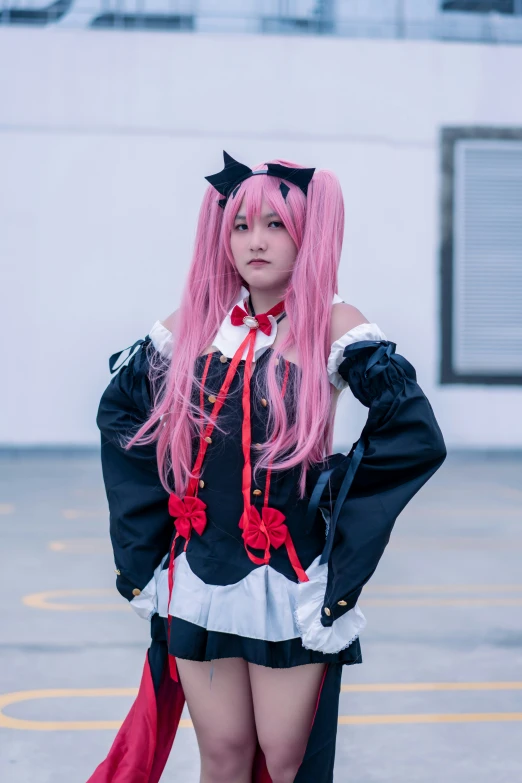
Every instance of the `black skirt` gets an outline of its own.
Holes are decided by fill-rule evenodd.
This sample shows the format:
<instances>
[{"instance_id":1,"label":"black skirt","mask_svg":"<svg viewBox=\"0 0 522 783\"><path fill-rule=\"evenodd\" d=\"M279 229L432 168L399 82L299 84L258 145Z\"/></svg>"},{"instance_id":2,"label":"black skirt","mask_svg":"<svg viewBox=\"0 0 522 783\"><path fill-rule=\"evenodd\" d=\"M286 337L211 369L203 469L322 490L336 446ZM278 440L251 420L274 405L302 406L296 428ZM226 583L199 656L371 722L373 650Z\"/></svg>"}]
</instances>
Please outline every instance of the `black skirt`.
<instances>
[{"instance_id":1,"label":"black skirt","mask_svg":"<svg viewBox=\"0 0 522 783\"><path fill-rule=\"evenodd\" d=\"M169 653L177 658L199 661L209 661L224 658L241 658L249 662L273 668L287 668L310 663L332 663L351 664L362 663L362 658L359 638L355 639L349 646L340 652L327 654L304 648L300 637L276 642L244 637L239 635L215 631L208 631L203 627L173 616L171 623L169 646Z\"/></svg>"}]
</instances>

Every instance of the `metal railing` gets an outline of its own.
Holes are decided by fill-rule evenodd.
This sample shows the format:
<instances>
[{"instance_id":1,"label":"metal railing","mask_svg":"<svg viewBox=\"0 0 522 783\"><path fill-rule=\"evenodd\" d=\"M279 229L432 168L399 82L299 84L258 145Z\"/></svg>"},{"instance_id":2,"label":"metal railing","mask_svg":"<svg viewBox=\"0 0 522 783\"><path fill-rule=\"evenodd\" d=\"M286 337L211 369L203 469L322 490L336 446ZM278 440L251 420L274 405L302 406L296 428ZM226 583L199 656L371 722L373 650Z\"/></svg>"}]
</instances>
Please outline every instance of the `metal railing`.
<instances>
[{"instance_id":1,"label":"metal railing","mask_svg":"<svg viewBox=\"0 0 522 783\"><path fill-rule=\"evenodd\" d=\"M218 0L105 0L0 0L0 24L6 26L24 25L39 26L82 27L101 29L261 33L294 35L325 35L355 38L399 38L522 44L522 0Z\"/></svg>"}]
</instances>

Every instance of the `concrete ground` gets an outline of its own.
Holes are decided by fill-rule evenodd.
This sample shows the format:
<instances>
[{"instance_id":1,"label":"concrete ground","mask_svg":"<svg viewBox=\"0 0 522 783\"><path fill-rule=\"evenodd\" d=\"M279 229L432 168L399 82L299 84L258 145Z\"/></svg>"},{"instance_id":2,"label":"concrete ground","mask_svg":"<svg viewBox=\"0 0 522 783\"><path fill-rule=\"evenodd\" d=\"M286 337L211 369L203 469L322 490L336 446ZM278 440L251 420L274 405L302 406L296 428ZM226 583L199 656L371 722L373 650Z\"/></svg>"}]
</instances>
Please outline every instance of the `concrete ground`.
<instances>
[{"instance_id":1,"label":"concrete ground","mask_svg":"<svg viewBox=\"0 0 522 783\"><path fill-rule=\"evenodd\" d=\"M364 664L344 667L335 771L335 783L514 783L522 779L522 457L451 454L433 479L422 489L399 518L388 547L359 604L369 622L361 638ZM0 458L0 523L2 527L0 582L0 776L1 783L84 783L108 750L118 721L126 714L139 681L148 642L148 624L136 616L114 590L114 572L108 536L108 516L98 454L5 453ZM196 739L191 726L180 728L163 781L199 783L199 764Z\"/></svg>"}]
</instances>

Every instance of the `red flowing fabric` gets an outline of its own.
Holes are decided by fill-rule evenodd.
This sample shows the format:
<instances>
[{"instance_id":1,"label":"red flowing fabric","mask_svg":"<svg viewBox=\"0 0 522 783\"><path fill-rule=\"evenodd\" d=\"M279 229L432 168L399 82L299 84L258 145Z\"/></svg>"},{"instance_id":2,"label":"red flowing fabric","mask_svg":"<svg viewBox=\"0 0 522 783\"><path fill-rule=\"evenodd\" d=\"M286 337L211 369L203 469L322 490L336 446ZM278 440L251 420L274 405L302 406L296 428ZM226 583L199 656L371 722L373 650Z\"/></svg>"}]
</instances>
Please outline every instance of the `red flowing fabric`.
<instances>
[{"instance_id":1,"label":"red flowing fabric","mask_svg":"<svg viewBox=\"0 0 522 783\"><path fill-rule=\"evenodd\" d=\"M175 738L185 701L185 697L180 683L175 683L168 674L166 668L157 695L155 692L147 653L138 695L115 738L107 757L96 769L86 783L158 783L170 753Z\"/></svg>"}]
</instances>

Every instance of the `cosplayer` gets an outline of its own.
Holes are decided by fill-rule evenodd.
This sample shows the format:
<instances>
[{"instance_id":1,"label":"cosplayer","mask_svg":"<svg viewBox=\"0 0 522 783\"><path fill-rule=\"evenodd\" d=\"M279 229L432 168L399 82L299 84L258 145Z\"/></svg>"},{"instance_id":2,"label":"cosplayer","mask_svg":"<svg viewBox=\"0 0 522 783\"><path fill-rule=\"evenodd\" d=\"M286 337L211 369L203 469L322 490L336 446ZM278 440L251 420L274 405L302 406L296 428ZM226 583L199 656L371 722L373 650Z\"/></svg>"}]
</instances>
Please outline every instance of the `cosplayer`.
<instances>
[{"instance_id":1,"label":"cosplayer","mask_svg":"<svg viewBox=\"0 0 522 783\"><path fill-rule=\"evenodd\" d=\"M380 329L336 293L344 224L344 207L338 179L331 173L274 160L251 169L224 153L225 168L211 177L201 208L193 258L179 309L132 346L102 396L97 417L118 589L140 616L151 622L151 643L145 661L139 693L106 758L91 776L90 783L157 783L162 775L186 700L201 754L201 783L332 783L342 666L363 662L359 637L367 622L356 602L383 554L398 514L445 461L446 447L429 401L417 383L415 370ZM334 415L339 393L348 388L368 410L366 425L348 453L332 453ZM123 351L108 360L113 372Z\"/></svg>"}]
</instances>

